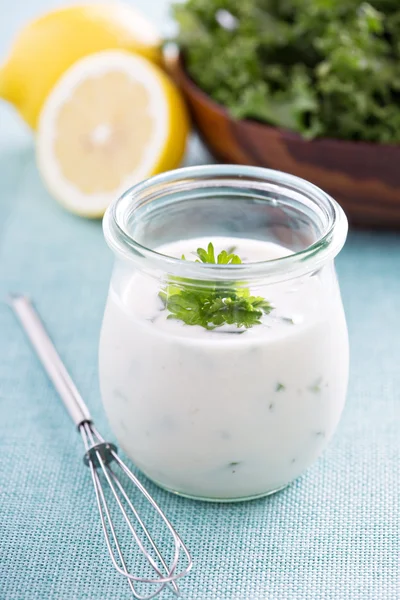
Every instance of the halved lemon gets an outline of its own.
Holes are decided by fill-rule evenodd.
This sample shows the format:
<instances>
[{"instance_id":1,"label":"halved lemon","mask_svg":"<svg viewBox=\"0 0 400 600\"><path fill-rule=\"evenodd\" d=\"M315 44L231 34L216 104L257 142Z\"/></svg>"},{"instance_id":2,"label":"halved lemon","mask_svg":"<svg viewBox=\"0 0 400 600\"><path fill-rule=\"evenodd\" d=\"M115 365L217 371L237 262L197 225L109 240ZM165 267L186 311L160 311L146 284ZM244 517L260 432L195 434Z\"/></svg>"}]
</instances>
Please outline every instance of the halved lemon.
<instances>
[{"instance_id":1,"label":"halved lemon","mask_svg":"<svg viewBox=\"0 0 400 600\"><path fill-rule=\"evenodd\" d=\"M111 201L132 185L154 174L177 167L182 159L189 130L189 121L184 103L176 87L163 71L143 57L123 51L104 51L84 58L74 64L59 80L47 98L40 115L37 139L37 163L45 184L57 200L71 211L87 217L101 217Z\"/></svg>"}]
</instances>

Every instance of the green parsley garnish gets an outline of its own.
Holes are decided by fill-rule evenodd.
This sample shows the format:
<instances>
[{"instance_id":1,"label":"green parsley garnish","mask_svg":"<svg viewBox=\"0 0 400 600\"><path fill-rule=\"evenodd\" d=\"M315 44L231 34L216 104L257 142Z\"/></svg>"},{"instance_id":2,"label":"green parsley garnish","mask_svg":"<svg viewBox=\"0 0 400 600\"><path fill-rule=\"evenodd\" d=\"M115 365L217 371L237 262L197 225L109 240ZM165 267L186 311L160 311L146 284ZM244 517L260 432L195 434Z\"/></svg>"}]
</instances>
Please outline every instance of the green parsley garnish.
<instances>
[{"instance_id":1,"label":"green parsley garnish","mask_svg":"<svg viewBox=\"0 0 400 600\"><path fill-rule=\"evenodd\" d=\"M210 282L210 285L201 287L185 286L184 281L174 277L173 283L168 284L159 294L166 308L169 312L168 318L180 320L189 325L199 325L210 331L224 325L234 325L238 328L250 328L254 325L261 324L261 318L264 314L268 314L273 310L273 306L261 296L252 296L248 288L236 288L232 286L222 287L216 283ZM241 264L241 258L232 252L222 251L215 257L214 245L210 242L207 249L198 248L196 254L198 258L197 262L225 265L232 264Z\"/></svg>"}]
</instances>

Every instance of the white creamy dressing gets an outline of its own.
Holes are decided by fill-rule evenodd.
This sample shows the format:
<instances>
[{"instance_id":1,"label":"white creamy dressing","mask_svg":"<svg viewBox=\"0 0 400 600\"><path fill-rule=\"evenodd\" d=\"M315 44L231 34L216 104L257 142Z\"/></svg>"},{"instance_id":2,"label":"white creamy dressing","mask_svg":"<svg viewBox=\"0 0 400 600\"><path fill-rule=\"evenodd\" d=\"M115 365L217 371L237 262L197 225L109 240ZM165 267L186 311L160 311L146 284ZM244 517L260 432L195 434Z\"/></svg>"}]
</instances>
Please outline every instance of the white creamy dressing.
<instances>
[{"instance_id":1,"label":"white creamy dressing","mask_svg":"<svg viewBox=\"0 0 400 600\"><path fill-rule=\"evenodd\" d=\"M187 495L216 499L244 498L275 491L293 480L318 457L337 426L345 401L348 373L348 348L347 331L340 296L333 271L327 266L329 272L326 281L321 273L291 280L279 285L251 288L252 294L262 296L273 304L275 310L262 318L262 323L239 334L237 328L225 326L212 331L167 318L168 314L159 298L160 282L142 273L134 273L119 295L111 288L105 313L100 344L100 383L104 405L111 425L122 448L144 473L165 487ZM216 251L233 247L244 262L256 262L280 257L291 253L287 249L269 242L232 238L213 238ZM187 260L196 258L192 253L199 247L206 248L210 239L190 239L159 247L157 252L176 257L185 254Z\"/></svg>"}]
</instances>

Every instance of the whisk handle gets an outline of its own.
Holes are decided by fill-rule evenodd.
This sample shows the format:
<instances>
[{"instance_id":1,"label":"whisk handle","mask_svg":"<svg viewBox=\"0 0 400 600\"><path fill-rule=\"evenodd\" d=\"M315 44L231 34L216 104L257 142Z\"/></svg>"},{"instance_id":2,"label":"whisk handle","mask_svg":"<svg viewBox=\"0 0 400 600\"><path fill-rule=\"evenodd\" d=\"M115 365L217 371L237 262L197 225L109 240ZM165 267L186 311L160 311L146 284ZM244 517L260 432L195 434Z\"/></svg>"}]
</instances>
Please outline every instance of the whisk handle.
<instances>
[{"instance_id":1,"label":"whisk handle","mask_svg":"<svg viewBox=\"0 0 400 600\"><path fill-rule=\"evenodd\" d=\"M37 312L28 298L20 295L10 295L9 302L11 307L15 313L47 373L53 383L61 398L75 425L78 427L84 422L91 421L91 417L88 409L75 385L67 371L47 333L45 328Z\"/></svg>"}]
</instances>

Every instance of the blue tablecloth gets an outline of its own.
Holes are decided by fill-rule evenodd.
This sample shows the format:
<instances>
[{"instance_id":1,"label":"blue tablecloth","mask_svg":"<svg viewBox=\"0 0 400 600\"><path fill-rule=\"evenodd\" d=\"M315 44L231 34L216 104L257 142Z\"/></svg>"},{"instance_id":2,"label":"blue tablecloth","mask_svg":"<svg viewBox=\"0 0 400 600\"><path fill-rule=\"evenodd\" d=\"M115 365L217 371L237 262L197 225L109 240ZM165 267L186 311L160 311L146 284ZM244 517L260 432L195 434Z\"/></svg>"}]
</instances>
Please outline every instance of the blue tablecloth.
<instances>
[{"instance_id":1,"label":"blue tablecloth","mask_svg":"<svg viewBox=\"0 0 400 600\"><path fill-rule=\"evenodd\" d=\"M150 488L176 525L195 556L195 569L182 585L185 600L399 600L400 596L400 432L400 236L391 233L353 232L337 263L349 325L352 355L348 403L336 437L321 460L288 489L268 499L233 505L204 504L174 497L150 484ZM126 583L114 572L102 540L89 473L81 463L82 443L8 307L0 304L0 600L120 600L130 597ZM30 138L8 109L0 107L0 300L10 291L29 293L37 304L59 350L94 415L100 430L112 439L100 403L97 378L97 341L113 258L103 240L100 223L83 220L64 212L44 190L36 169ZM191 149L190 162L209 160L199 145ZM0 33L8 34L3 22L8 19L3 10Z\"/></svg>"}]
</instances>

